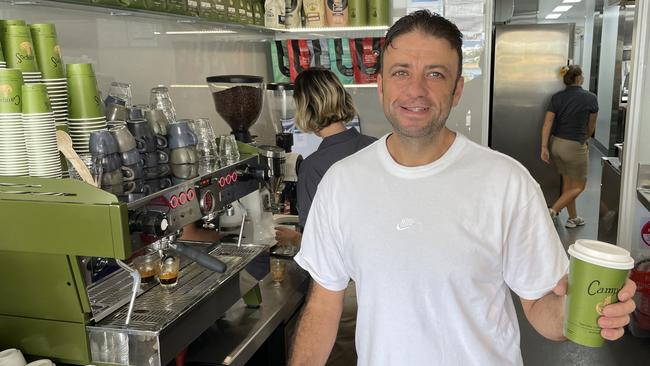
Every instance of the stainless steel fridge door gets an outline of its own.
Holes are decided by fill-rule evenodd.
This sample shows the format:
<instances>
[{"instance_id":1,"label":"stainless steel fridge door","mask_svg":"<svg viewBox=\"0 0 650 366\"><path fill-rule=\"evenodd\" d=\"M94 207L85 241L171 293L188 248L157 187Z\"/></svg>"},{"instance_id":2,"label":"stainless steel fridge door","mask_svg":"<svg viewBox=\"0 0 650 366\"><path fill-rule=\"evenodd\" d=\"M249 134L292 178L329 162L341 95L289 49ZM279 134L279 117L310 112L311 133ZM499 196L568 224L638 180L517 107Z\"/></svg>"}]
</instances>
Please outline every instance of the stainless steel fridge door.
<instances>
[{"instance_id":1,"label":"stainless steel fridge door","mask_svg":"<svg viewBox=\"0 0 650 366\"><path fill-rule=\"evenodd\" d=\"M532 25L514 25L496 26L495 32L493 91L490 147L516 159L528 169L533 177L541 186L548 204L551 205L560 194L561 179L553 167L544 163L540 158L541 130L547 106L551 96L564 87L559 71L572 56L574 28L573 24L536 24Z\"/></svg>"}]
</instances>

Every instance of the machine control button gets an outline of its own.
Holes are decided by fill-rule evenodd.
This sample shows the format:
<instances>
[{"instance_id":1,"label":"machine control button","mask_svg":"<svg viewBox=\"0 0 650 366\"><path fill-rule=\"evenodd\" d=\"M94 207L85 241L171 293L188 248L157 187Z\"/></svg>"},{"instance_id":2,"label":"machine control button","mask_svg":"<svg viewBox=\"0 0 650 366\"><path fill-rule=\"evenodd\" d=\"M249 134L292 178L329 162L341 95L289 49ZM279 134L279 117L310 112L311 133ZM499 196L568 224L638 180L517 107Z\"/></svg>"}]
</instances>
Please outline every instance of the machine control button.
<instances>
[{"instance_id":1,"label":"machine control button","mask_svg":"<svg viewBox=\"0 0 650 366\"><path fill-rule=\"evenodd\" d=\"M179 196L179 201L181 205L187 203L187 196L185 192L181 192Z\"/></svg>"},{"instance_id":2,"label":"machine control button","mask_svg":"<svg viewBox=\"0 0 650 366\"><path fill-rule=\"evenodd\" d=\"M168 218L165 218L161 220L160 224L160 228L164 231L169 227L169 223L167 219Z\"/></svg>"},{"instance_id":3,"label":"machine control button","mask_svg":"<svg viewBox=\"0 0 650 366\"><path fill-rule=\"evenodd\" d=\"M237 172L233 172L230 174L231 178L232 182L233 182L237 181L238 177L238 176Z\"/></svg>"},{"instance_id":4,"label":"machine control button","mask_svg":"<svg viewBox=\"0 0 650 366\"><path fill-rule=\"evenodd\" d=\"M226 179L224 177L220 177L218 181L219 186L223 188L226 184Z\"/></svg>"},{"instance_id":5,"label":"machine control button","mask_svg":"<svg viewBox=\"0 0 650 366\"><path fill-rule=\"evenodd\" d=\"M170 198L169 203L171 208L174 209L179 206L179 200L177 196L175 195L174 195Z\"/></svg>"},{"instance_id":6,"label":"machine control button","mask_svg":"<svg viewBox=\"0 0 650 366\"><path fill-rule=\"evenodd\" d=\"M189 201L192 201L195 197L196 195L194 189L189 189L187 192L187 197Z\"/></svg>"},{"instance_id":7,"label":"machine control button","mask_svg":"<svg viewBox=\"0 0 650 366\"><path fill-rule=\"evenodd\" d=\"M227 175L225 179L226 183L227 184L231 184L232 182L232 177L231 175Z\"/></svg>"}]
</instances>

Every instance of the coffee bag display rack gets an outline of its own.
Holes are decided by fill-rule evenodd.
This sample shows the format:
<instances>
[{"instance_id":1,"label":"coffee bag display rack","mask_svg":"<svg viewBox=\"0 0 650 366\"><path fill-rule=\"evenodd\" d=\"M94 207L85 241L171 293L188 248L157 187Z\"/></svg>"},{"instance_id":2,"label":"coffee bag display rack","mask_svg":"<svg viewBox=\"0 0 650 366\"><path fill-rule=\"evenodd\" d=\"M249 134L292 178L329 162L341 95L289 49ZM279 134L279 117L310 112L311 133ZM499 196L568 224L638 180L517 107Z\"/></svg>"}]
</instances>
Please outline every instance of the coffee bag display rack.
<instances>
[{"instance_id":1,"label":"coffee bag display rack","mask_svg":"<svg viewBox=\"0 0 650 366\"><path fill-rule=\"evenodd\" d=\"M145 364L165 365L176 355L255 285L240 289L239 271L269 248L259 245L197 244L175 240L181 227L210 217L229 204L258 189L264 168L259 166L259 156L251 146L238 162L127 204L118 201L116 196L86 183L71 179L51 179L28 177L0 177L0 277L6 279L2 287L3 299L0 304L0 344L21 349L25 354L52 359L56 362L99 365L108 364L138 365ZM91 285L83 259L87 257L100 257L126 260L141 249L156 249L166 245L171 249L178 247L181 254L186 249L225 263L225 273L211 271L186 258L179 273L177 286L169 290L150 284L140 287L130 307L132 281L128 273L121 269Z\"/></svg>"}]
</instances>

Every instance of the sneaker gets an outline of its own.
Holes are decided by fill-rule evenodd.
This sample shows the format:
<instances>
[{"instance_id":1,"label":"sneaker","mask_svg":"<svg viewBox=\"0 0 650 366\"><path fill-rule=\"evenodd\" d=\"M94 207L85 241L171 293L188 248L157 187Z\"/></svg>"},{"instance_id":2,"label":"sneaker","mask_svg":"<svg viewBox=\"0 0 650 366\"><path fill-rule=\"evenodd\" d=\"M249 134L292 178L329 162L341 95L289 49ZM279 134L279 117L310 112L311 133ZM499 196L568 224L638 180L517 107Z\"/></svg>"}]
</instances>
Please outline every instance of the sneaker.
<instances>
[{"instance_id":1,"label":"sneaker","mask_svg":"<svg viewBox=\"0 0 650 366\"><path fill-rule=\"evenodd\" d=\"M555 220L557 218L558 214L558 213L553 210L552 208L548 208L549 214L552 220Z\"/></svg>"},{"instance_id":2,"label":"sneaker","mask_svg":"<svg viewBox=\"0 0 650 366\"><path fill-rule=\"evenodd\" d=\"M577 217L568 219L565 225L566 228L574 228L578 226L582 226L586 224L585 223L584 219L578 216Z\"/></svg>"}]
</instances>

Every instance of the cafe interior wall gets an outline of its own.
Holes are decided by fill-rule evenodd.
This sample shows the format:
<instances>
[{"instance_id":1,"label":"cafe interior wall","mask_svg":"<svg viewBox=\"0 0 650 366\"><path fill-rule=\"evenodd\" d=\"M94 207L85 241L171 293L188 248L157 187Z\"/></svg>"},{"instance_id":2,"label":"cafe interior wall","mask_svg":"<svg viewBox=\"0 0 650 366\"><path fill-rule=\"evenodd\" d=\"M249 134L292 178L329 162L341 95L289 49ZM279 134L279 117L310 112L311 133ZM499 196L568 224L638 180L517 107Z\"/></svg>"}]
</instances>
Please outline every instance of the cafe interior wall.
<instances>
[{"instance_id":1,"label":"cafe interior wall","mask_svg":"<svg viewBox=\"0 0 650 366\"><path fill-rule=\"evenodd\" d=\"M232 34L199 33L195 34L171 34L167 32L214 31L217 25L208 23L182 23L170 17L143 16L133 12L129 15L123 15L110 9L84 6L69 6L56 4L51 2L40 5L12 5L3 1L0 5L0 17L4 19L23 19L30 23L55 23L64 63L92 63L96 71L100 91L106 97L111 81L131 82L134 104L148 104L150 89L158 85L168 86L179 118L210 118L218 134L229 134L229 127L218 117L205 80L206 76L225 74L250 74L268 77L269 73L267 62L268 44L271 35L245 30Z\"/></svg>"},{"instance_id":2,"label":"cafe interior wall","mask_svg":"<svg viewBox=\"0 0 650 366\"><path fill-rule=\"evenodd\" d=\"M156 85L168 86L179 118L209 117L218 135L230 132L228 126L216 113L205 80L205 76L225 74L244 74L259 75L270 81L269 41L277 37L272 33L234 27L228 28L237 32L232 34L199 33L197 32L220 30L218 23L189 23L169 17L158 17L95 7L62 5L50 1L37 4L18 5L6 2L0 2L0 17L4 19L24 19L29 23L52 23L56 25L64 63L90 62L94 65L100 90L105 96L112 81L128 82L132 84L134 104L145 104L149 102L149 90ZM493 0L439 0L428 3L443 5L443 14L456 22L466 38L463 46L465 87L459 106L452 111L447 123L449 127L466 135L476 142L487 144L487 119L489 104L489 52L490 48ZM358 109L362 132L378 137L390 131L390 125L385 118L379 104L376 86L348 88ZM260 136L259 143L273 143L273 135L266 104L252 132ZM413 9L414 0L390 0L391 19L396 19ZM300 33L291 38L316 38L312 35ZM193 31L197 34L172 34L179 31ZM326 37L346 36L332 31ZM364 32L357 32L355 36L364 37Z\"/></svg>"}]
</instances>

